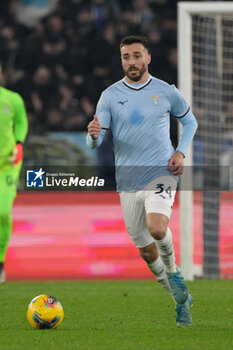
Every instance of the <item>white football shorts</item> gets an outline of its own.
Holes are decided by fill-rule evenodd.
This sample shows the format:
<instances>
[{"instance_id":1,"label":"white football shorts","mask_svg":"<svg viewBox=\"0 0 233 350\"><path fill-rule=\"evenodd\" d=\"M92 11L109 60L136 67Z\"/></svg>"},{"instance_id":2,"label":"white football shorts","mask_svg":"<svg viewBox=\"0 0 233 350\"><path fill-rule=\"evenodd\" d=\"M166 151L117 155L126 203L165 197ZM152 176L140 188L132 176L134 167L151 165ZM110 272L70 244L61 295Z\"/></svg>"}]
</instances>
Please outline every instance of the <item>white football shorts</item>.
<instances>
[{"instance_id":1,"label":"white football shorts","mask_svg":"<svg viewBox=\"0 0 233 350\"><path fill-rule=\"evenodd\" d=\"M141 248L145 247L154 242L154 240L146 226L146 215L149 213L160 213L170 218L177 188L177 180L171 176L163 176L154 180L142 190L135 192L120 192L121 208L122 206L123 215L127 230L136 247Z\"/></svg>"}]
</instances>

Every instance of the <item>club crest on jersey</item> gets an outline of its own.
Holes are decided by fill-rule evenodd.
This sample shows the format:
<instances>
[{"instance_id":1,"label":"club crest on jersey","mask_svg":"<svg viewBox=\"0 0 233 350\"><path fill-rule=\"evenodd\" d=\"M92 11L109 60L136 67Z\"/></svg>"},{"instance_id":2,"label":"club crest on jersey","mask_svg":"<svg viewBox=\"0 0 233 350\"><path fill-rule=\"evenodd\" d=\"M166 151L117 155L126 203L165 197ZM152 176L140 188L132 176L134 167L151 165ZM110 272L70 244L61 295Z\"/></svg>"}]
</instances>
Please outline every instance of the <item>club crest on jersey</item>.
<instances>
[{"instance_id":1,"label":"club crest on jersey","mask_svg":"<svg viewBox=\"0 0 233 350\"><path fill-rule=\"evenodd\" d=\"M158 101L158 98L162 96L163 95L150 95L150 96L153 100L155 105L157 105Z\"/></svg>"}]
</instances>

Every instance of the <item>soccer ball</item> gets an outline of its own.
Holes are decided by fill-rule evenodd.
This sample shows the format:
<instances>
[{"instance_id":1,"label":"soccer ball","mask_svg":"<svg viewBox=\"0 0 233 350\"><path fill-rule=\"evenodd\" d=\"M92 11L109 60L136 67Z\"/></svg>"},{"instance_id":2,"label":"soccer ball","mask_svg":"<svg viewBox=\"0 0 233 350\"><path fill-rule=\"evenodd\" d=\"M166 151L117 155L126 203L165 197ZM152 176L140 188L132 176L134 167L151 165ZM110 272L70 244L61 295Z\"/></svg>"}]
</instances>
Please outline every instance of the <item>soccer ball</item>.
<instances>
[{"instance_id":1,"label":"soccer ball","mask_svg":"<svg viewBox=\"0 0 233 350\"><path fill-rule=\"evenodd\" d=\"M32 299L32 300L28 306L27 313L27 318L31 326L36 329L53 329L58 327L61 323L64 317L64 312L63 308L61 304L55 297L48 295L40 295Z\"/></svg>"}]
</instances>

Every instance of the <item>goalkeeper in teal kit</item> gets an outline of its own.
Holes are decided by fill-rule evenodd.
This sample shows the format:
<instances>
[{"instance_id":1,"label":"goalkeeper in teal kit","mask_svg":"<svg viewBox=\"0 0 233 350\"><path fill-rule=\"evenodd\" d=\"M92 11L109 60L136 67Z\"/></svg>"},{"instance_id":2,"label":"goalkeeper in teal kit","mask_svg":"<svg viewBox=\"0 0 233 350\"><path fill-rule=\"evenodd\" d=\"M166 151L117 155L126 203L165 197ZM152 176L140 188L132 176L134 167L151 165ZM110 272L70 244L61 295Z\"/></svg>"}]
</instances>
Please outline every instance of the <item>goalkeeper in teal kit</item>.
<instances>
[{"instance_id":1,"label":"goalkeeper in teal kit","mask_svg":"<svg viewBox=\"0 0 233 350\"><path fill-rule=\"evenodd\" d=\"M188 105L176 87L154 77L149 74L148 67L151 60L147 39L140 36L129 36L122 39L120 46L122 65L125 77L109 87L101 94L93 120L88 126L87 144L92 148L98 147L102 142L107 129L111 127L113 136L116 172L117 191L119 192L124 221L129 235L150 270L154 274L161 285L171 296L176 304L176 321L178 326L191 325L192 321L190 310L192 303L192 297L186 284L180 272L176 267L172 233L168 226L177 187L177 176L183 173L183 160L197 127L197 122ZM182 132L178 147L174 150L170 137L170 112L182 125Z\"/></svg>"},{"instance_id":2,"label":"goalkeeper in teal kit","mask_svg":"<svg viewBox=\"0 0 233 350\"><path fill-rule=\"evenodd\" d=\"M19 94L11 91L0 86L0 283L5 282L5 278L4 263L9 240L12 228L12 222L11 211L14 199L17 192L17 184L22 164L23 154L23 147L22 145L26 137L28 125L24 103ZM0 61L0 79L1 81L2 70L2 66Z\"/></svg>"}]
</instances>

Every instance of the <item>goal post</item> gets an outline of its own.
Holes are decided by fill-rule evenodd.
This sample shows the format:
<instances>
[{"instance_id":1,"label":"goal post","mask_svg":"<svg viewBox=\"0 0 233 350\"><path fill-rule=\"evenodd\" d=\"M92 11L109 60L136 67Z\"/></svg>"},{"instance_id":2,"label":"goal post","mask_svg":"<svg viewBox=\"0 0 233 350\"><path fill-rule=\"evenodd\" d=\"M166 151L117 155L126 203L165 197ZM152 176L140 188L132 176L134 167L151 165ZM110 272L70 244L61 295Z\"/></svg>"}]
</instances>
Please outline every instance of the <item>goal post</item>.
<instances>
[{"instance_id":1,"label":"goal post","mask_svg":"<svg viewBox=\"0 0 233 350\"><path fill-rule=\"evenodd\" d=\"M181 179L179 195L180 207L180 264L183 275L186 280L193 280L195 275L201 275L208 278L219 278L218 242L219 220L219 177L218 172L213 175L213 166L219 171L220 165L220 157L222 141L221 132L224 121L222 116L223 110L222 103L230 103L229 92L229 84L227 80L227 91L224 96L224 89L223 72L224 63L223 58L224 45L222 24L226 15L228 22L233 24L233 2L187 2L178 2L178 86L181 92L192 108L199 123L199 135L202 140L202 149L199 156L203 158L203 182L202 186L203 194L203 266L194 266L193 251L193 170L193 145L190 146L185 159L185 169ZM204 189L207 183L210 183L210 191ZM228 42L225 48L230 50L232 56L233 46L228 48ZM232 93L233 98L233 86L231 86ZM205 119L200 117L204 115Z\"/></svg>"}]
</instances>

